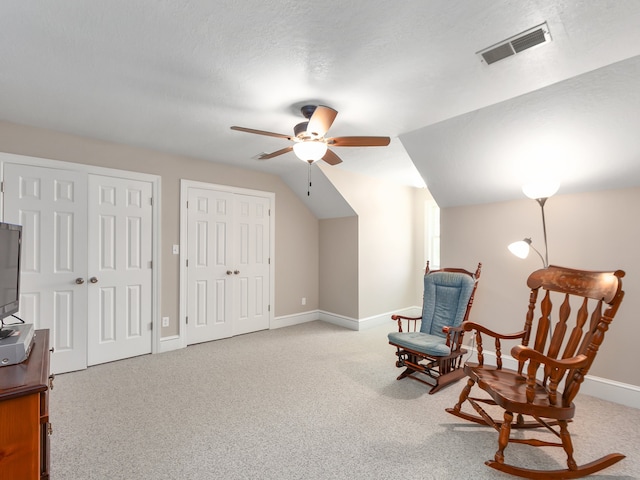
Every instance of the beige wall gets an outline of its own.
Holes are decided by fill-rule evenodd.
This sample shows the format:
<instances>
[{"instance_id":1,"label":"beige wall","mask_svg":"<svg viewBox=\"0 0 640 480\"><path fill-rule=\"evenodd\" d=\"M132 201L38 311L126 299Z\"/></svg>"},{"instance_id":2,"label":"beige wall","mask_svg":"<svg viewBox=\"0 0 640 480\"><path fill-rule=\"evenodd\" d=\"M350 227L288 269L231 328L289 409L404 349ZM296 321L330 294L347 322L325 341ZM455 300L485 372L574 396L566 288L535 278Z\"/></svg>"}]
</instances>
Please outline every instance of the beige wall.
<instances>
[{"instance_id":1,"label":"beige wall","mask_svg":"<svg viewBox=\"0 0 640 480\"><path fill-rule=\"evenodd\" d=\"M333 219L324 219L320 221L320 269L320 310L352 318L358 318L358 247L358 217L353 216Z\"/></svg>"},{"instance_id":2,"label":"beige wall","mask_svg":"<svg viewBox=\"0 0 640 480\"><path fill-rule=\"evenodd\" d=\"M271 192L275 192L276 215L275 220L275 316L288 315L317 309L319 300L318 244L319 228L318 220L284 183L276 176L186 157L165 154L151 150L98 141L86 138L4 122L0 122L0 151L17 154L153 174L161 176L162 237L161 268L161 316L170 316L171 326L162 330L163 337L177 333L179 305L179 257L171 253L171 245L179 243L179 199L180 179L186 179ZM299 299L304 296L307 300L307 306L302 306Z\"/></svg>"},{"instance_id":3,"label":"beige wall","mask_svg":"<svg viewBox=\"0 0 640 480\"><path fill-rule=\"evenodd\" d=\"M413 296L414 300L412 304L421 307L423 302L423 278L425 266L428 259L427 250L428 235L429 235L427 223L427 209L433 202L433 198L428 189L414 189L414 199L413 203L414 207L413 218L412 222L414 229L413 233L414 255L417 267L415 273L416 281L412 283L414 284Z\"/></svg>"},{"instance_id":4,"label":"beige wall","mask_svg":"<svg viewBox=\"0 0 640 480\"><path fill-rule=\"evenodd\" d=\"M342 170L324 167L323 171L357 214L358 218L358 319L364 319L416 305L416 289L420 284L424 266L423 250L424 240L424 202L431 197L427 190L395 185L384 181Z\"/></svg>"},{"instance_id":5,"label":"beige wall","mask_svg":"<svg viewBox=\"0 0 640 480\"><path fill-rule=\"evenodd\" d=\"M581 269L608 270L623 269L626 273L623 283L626 296L589 374L640 387L640 372L632 360L640 335L640 324L637 320L640 309L640 252L638 248L640 235L640 188L567 195L558 195L550 198L545 206L549 248L549 263ZM536 246L544 255L540 208L534 200L522 200L467 207L444 208L441 213L442 265L472 265L478 261L483 261L483 270L471 316L472 320L484 323L496 330L504 332L517 331L523 324L528 298L526 278L530 272L542 266L540 259L533 253L524 261L511 255L506 247L509 243L530 236Z\"/></svg>"}]
</instances>

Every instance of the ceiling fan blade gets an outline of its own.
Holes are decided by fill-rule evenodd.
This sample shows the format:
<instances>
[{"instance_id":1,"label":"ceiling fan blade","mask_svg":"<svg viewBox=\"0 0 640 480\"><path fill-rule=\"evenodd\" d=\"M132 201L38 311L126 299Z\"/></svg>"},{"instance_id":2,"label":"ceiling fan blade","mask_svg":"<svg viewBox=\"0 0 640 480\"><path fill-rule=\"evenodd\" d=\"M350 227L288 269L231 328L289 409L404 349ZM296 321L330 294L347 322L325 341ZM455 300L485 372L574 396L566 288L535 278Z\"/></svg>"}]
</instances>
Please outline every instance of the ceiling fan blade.
<instances>
[{"instance_id":1,"label":"ceiling fan blade","mask_svg":"<svg viewBox=\"0 0 640 480\"><path fill-rule=\"evenodd\" d=\"M321 105L316 107L316 108L309 120L307 128L307 132L318 137L323 137L329 129L337 115L337 111L329 107Z\"/></svg>"},{"instance_id":2,"label":"ceiling fan blade","mask_svg":"<svg viewBox=\"0 0 640 480\"><path fill-rule=\"evenodd\" d=\"M352 136L348 137L340 137L328 138L327 141L329 145L339 147L355 147L378 146L388 146L390 142L390 137L359 136Z\"/></svg>"},{"instance_id":3,"label":"ceiling fan blade","mask_svg":"<svg viewBox=\"0 0 640 480\"><path fill-rule=\"evenodd\" d=\"M289 146L280 150L270 153L264 153L259 156L259 160L264 160L276 157L277 156L287 153L293 150L293 146Z\"/></svg>"},{"instance_id":4,"label":"ceiling fan blade","mask_svg":"<svg viewBox=\"0 0 640 480\"><path fill-rule=\"evenodd\" d=\"M335 153L330 150L327 150L327 151L323 157L322 160L331 165L336 165L342 162L342 161Z\"/></svg>"},{"instance_id":5,"label":"ceiling fan blade","mask_svg":"<svg viewBox=\"0 0 640 480\"><path fill-rule=\"evenodd\" d=\"M290 140L294 139L290 135L286 135L282 134L259 130L242 127L236 126L229 127L233 130L241 131L243 132L263 135L287 139Z\"/></svg>"}]
</instances>

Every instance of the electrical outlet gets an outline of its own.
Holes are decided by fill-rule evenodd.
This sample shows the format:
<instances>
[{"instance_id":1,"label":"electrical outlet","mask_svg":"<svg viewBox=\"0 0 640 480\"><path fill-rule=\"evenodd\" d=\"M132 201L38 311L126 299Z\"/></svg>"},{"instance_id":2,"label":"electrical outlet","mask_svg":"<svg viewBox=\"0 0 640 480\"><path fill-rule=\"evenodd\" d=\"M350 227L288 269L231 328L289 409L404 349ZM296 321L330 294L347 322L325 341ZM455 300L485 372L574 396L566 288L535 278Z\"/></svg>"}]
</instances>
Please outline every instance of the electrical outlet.
<instances>
[{"instance_id":1,"label":"electrical outlet","mask_svg":"<svg viewBox=\"0 0 640 480\"><path fill-rule=\"evenodd\" d=\"M168 327L169 325L169 317L162 317L162 327Z\"/></svg>"},{"instance_id":2,"label":"electrical outlet","mask_svg":"<svg viewBox=\"0 0 640 480\"><path fill-rule=\"evenodd\" d=\"M306 297L302 297L301 301L301 305L306 305Z\"/></svg>"}]
</instances>

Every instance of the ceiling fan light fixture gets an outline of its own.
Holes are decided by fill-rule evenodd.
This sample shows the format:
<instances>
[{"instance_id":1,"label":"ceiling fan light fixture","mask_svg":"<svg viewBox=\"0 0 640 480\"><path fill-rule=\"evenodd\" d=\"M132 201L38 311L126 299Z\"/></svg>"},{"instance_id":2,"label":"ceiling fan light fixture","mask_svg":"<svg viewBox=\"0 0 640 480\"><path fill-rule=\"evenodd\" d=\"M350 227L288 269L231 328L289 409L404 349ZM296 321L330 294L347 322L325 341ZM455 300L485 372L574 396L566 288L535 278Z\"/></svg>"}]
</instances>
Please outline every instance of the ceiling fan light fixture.
<instances>
[{"instance_id":1,"label":"ceiling fan light fixture","mask_svg":"<svg viewBox=\"0 0 640 480\"><path fill-rule=\"evenodd\" d=\"M323 158L327 151L327 144L322 141L311 140L307 141L297 142L293 145L294 152L299 159L306 162L310 161L314 162Z\"/></svg>"}]
</instances>

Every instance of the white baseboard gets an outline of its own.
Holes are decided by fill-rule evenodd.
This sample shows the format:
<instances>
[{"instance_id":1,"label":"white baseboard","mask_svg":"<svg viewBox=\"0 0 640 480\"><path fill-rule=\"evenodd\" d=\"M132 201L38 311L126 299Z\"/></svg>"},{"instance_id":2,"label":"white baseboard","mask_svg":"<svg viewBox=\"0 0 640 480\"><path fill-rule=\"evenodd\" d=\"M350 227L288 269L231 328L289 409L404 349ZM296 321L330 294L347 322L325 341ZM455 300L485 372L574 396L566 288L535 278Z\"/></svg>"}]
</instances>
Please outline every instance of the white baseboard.
<instances>
[{"instance_id":1,"label":"white baseboard","mask_svg":"<svg viewBox=\"0 0 640 480\"><path fill-rule=\"evenodd\" d=\"M159 353L162 353L179 349L183 347L181 341L181 337L178 335L173 335L175 336L161 337L159 345Z\"/></svg>"},{"instance_id":2,"label":"white baseboard","mask_svg":"<svg viewBox=\"0 0 640 480\"><path fill-rule=\"evenodd\" d=\"M358 319L328 312L324 311L319 311L319 319L325 322L340 326L355 331L359 330L358 325Z\"/></svg>"},{"instance_id":3,"label":"white baseboard","mask_svg":"<svg viewBox=\"0 0 640 480\"><path fill-rule=\"evenodd\" d=\"M309 322L314 321L320 319L318 310L311 311L288 315L277 317L274 318L270 326L271 329L275 329Z\"/></svg>"},{"instance_id":4,"label":"white baseboard","mask_svg":"<svg viewBox=\"0 0 640 480\"><path fill-rule=\"evenodd\" d=\"M392 325L390 315L397 314L408 316L419 316L421 313L421 307L409 307L369 317L358 319L324 311L320 311L320 320L353 330L359 331L387 324Z\"/></svg>"},{"instance_id":5,"label":"white baseboard","mask_svg":"<svg viewBox=\"0 0 640 480\"><path fill-rule=\"evenodd\" d=\"M640 408L640 387L599 377L587 375L581 387L581 392L601 399L611 401L623 405L636 408Z\"/></svg>"},{"instance_id":6,"label":"white baseboard","mask_svg":"<svg viewBox=\"0 0 640 480\"><path fill-rule=\"evenodd\" d=\"M587 375L580 389L580 393L586 394L604 400L635 408L640 408L640 387L595 376ZM502 354L503 367L515 370L517 368L517 361L509 355ZM496 357L495 352L483 350L484 357L490 357L494 362ZM475 356L475 348L468 347L470 352Z\"/></svg>"},{"instance_id":7,"label":"white baseboard","mask_svg":"<svg viewBox=\"0 0 640 480\"><path fill-rule=\"evenodd\" d=\"M359 326L358 330L363 330L387 324L392 328L394 327L395 323L391 320L391 316L395 314L406 316L420 316L422 311L421 307L417 307L409 307L365 318L359 320Z\"/></svg>"}]
</instances>

